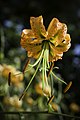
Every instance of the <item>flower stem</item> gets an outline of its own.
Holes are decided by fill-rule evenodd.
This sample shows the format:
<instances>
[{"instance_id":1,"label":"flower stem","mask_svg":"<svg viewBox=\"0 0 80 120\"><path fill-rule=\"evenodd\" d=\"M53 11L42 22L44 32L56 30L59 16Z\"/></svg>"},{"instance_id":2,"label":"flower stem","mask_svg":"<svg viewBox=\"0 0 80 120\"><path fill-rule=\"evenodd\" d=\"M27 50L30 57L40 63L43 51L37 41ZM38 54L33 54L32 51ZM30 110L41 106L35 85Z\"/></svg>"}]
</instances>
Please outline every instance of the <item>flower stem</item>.
<instances>
[{"instance_id":1,"label":"flower stem","mask_svg":"<svg viewBox=\"0 0 80 120\"><path fill-rule=\"evenodd\" d=\"M43 61L42 61L42 89L44 90L44 77L46 77L44 76L44 58L43 58ZM43 56L44 57L44 56Z\"/></svg>"},{"instance_id":2,"label":"flower stem","mask_svg":"<svg viewBox=\"0 0 80 120\"><path fill-rule=\"evenodd\" d=\"M23 114L23 115L30 114L30 115L34 114L32 115L37 114L35 115L40 114L44 114L53 115L62 116L70 118L80 119L80 117L79 116L75 116L61 113L54 112L42 111L37 112L39 111L34 112L30 111L29 113L29 111L21 112L13 112L15 111L11 112L8 112L4 111L6 112L1 111L0 113L1 115L4 114L13 114L14 116L14 114L18 115Z\"/></svg>"}]
</instances>

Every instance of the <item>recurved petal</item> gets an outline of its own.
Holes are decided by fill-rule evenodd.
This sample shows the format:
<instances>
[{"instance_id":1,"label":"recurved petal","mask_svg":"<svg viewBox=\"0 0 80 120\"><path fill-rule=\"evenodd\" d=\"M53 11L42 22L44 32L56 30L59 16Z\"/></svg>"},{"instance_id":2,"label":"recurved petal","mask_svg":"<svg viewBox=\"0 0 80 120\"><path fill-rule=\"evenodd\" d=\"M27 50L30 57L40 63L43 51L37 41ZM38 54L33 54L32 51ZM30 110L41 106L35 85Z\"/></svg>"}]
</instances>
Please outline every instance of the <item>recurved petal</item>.
<instances>
[{"instance_id":1,"label":"recurved petal","mask_svg":"<svg viewBox=\"0 0 80 120\"><path fill-rule=\"evenodd\" d=\"M46 37L46 33L45 26L43 24L43 17L41 16L37 17L31 17L30 20L31 28L36 38L41 39L42 39Z\"/></svg>"},{"instance_id":2,"label":"recurved petal","mask_svg":"<svg viewBox=\"0 0 80 120\"><path fill-rule=\"evenodd\" d=\"M62 59L63 54L54 54L53 61L57 61L58 59Z\"/></svg>"},{"instance_id":3,"label":"recurved petal","mask_svg":"<svg viewBox=\"0 0 80 120\"><path fill-rule=\"evenodd\" d=\"M38 43L38 40L32 40L30 38L24 39L23 41L21 41L21 44L23 48L25 48L28 53L28 57L38 58L40 52L41 52L41 49L42 49L42 44L41 43ZM30 41L30 42L27 42L27 41ZM29 39L29 40L28 40Z\"/></svg>"},{"instance_id":4,"label":"recurved petal","mask_svg":"<svg viewBox=\"0 0 80 120\"><path fill-rule=\"evenodd\" d=\"M26 37L23 38L22 36L21 41L22 42L20 42L22 47L26 49L27 51L27 48L31 49L32 48L35 47L35 49L39 48L42 44L42 40L40 40L33 38L35 39L31 38L26 38L28 37L24 38ZM30 48L29 48L29 47L30 47Z\"/></svg>"},{"instance_id":5,"label":"recurved petal","mask_svg":"<svg viewBox=\"0 0 80 120\"><path fill-rule=\"evenodd\" d=\"M40 40L35 38L33 31L29 29L25 29L22 31L21 38L21 42L20 42L22 47L25 48L26 48L26 45L31 44L33 44L37 46L37 45L41 44L42 40L40 38Z\"/></svg>"},{"instance_id":6,"label":"recurved petal","mask_svg":"<svg viewBox=\"0 0 80 120\"><path fill-rule=\"evenodd\" d=\"M27 44L25 49L27 50L25 51L29 51L35 53L36 53L40 51L41 51L41 45L38 46Z\"/></svg>"},{"instance_id":7,"label":"recurved petal","mask_svg":"<svg viewBox=\"0 0 80 120\"><path fill-rule=\"evenodd\" d=\"M50 49L53 54L62 54L63 51L57 50L56 48L58 47L53 46L55 45L49 44L50 45Z\"/></svg>"},{"instance_id":8,"label":"recurved petal","mask_svg":"<svg viewBox=\"0 0 80 120\"><path fill-rule=\"evenodd\" d=\"M28 45L32 40L33 39L29 38L24 39L26 38L21 38L21 39L20 43L22 47L26 49L26 45Z\"/></svg>"},{"instance_id":9,"label":"recurved petal","mask_svg":"<svg viewBox=\"0 0 80 120\"><path fill-rule=\"evenodd\" d=\"M22 38L21 42L21 46L26 49L26 51L34 52L35 53L41 50L42 46L42 44L40 42L39 44L37 40L32 40L28 38L23 40ZM31 42L26 42L29 41ZM29 40L28 41L28 39L29 39Z\"/></svg>"},{"instance_id":10,"label":"recurved petal","mask_svg":"<svg viewBox=\"0 0 80 120\"><path fill-rule=\"evenodd\" d=\"M41 40L37 39L35 39L31 41L30 44L33 44L37 46L41 45L43 40L39 39Z\"/></svg>"},{"instance_id":11,"label":"recurved petal","mask_svg":"<svg viewBox=\"0 0 80 120\"><path fill-rule=\"evenodd\" d=\"M61 24L57 18L53 18L48 27L47 32L48 32L47 39L49 39L55 35L55 33L56 35L58 31L62 26L62 22Z\"/></svg>"},{"instance_id":12,"label":"recurved petal","mask_svg":"<svg viewBox=\"0 0 80 120\"><path fill-rule=\"evenodd\" d=\"M71 43L65 44L61 43L63 44L58 45L56 48L57 51L65 52L69 50L68 49L71 47Z\"/></svg>"},{"instance_id":13,"label":"recurved petal","mask_svg":"<svg viewBox=\"0 0 80 120\"><path fill-rule=\"evenodd\" d=\"M69 34L66 34L65 39L65 40L66 41L62 42L66 44L67 42L67 44L71 42L71 39Z\"/></svg>"},{"instance_id":14,"label":"recurved petal","mask_svg":"<svg viewBox=\"0 0 80 120\"><path fill-rule=\"evenodd\" d=\"M36 53L29 51L28 52L28 57L31 57L36 59L39 58L41 52L40 51Z\"/></svg>"},{"instance_id":15,"label":"recurved petal","mask_svg":"<svg viewBox=\"0 0 80 120\"><path fill-rule=\"evenodd\" d=\"M22 39L31 38L35 38L33 31L30 29L25 29L22 31L21 38Z\"/></svg>"},{"instance_id":16,"label":"recurved petal","mask_svg":"<svg viewBox=\"0 0 80 120\"><path fill-rule=\"evenodd\" d=\"M23 48L26 48L26 44L31 42L32 40L33 38L34 40L34 35L32 31L33 30L28 29L24 29L22 32L21 36L21 40L20 43Z\"/></svg>"},{"instance_id":17,"label":"recurved petal","mask_svg":"<svg viewBox=\"0 0 80 120\"><path fill-rule=\"evenodd\" d=\"M58 39L56 41L57 45L56 43L56 46L60 44L64 39L65 41L65 37L67 32L67 28L66 24L62 24L62 26L58 33Z\"/></svg>"},{"instance_id":18,"label":"recurved petal","mask_svg":"<svg viewBox=\"0 0 80 120\"><path fill-rule=\"evenodd\" d=\"M60 30L59 31L59 35L58 33L59 38L65 39L64 38L67 32L67 28L66 24L62 24L62 26Z\"/></svg>"},{"instance_id":19,"label":"recurved petal","mask_svg":"<svg viewBox=\"0 0 80 120\"><path fill-rule=\"evenodd\" d=\"M50 44L50 53L49 60L53 62L53 61L57 61L58 59L62 59L63 53L64 52L56 50L56 46L55 48L54 46Z\"/></svg>"},{"instance_id":20,"label":"recurved petal","mask_svg":"<svg viewBox=\"0 0 80 120\"><path fill-rule=\"evenodd\" d=\"M69 40L69 36L67 36L66 32L67 34L67 28L66 24L62 24L62 28L61 26L60 31L59 29L57 33L53 38L52 36L51 42L56 46L57 46L63 42L63 41L68 40Z\"/></svg>"},{"instance_id":21,"label":"recurved petal","mask_svg":"<svg viewBox=\"0 0 80 120\"><path fill-rule=\"evenodd\" d=\"M63 40L56 48L64 52L66 52L71 46L71 42L70 44L71 40L71 39L69 34L66 34L64 39Z\"/></svg>"},{"instance_id":22,"label":"recurved petal","mask_svg":"<svg viewBox=\"0 0 80 120\"><path fill-rule=\"evenodd\" d=\"M53 56L50 52L49 58L49 62L53 62L59 60L57 59L62 59L63 54L53 54Z\"/></svg>"}]
</instances>

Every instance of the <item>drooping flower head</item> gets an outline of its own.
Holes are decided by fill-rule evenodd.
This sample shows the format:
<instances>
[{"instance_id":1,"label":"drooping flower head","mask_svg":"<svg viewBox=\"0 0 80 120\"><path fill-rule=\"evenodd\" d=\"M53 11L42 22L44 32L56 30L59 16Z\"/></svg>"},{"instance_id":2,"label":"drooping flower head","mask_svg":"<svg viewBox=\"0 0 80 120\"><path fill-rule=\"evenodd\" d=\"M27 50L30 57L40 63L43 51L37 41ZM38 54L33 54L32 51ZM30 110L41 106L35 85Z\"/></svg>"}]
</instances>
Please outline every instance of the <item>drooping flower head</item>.
<instances>
[{"instance_id":1,"label":"drooping flower head","mask_svg":"<svg viewBox=\"0 0 80 120\"><path fill-rule=\"evenodd\" d=\"M71 35L67 34L67 28L66 24L59 22L60 21L56 18L53 18L48 27L47 32L44 25L43 24L43 17L41 16L37 17L31 17L30 19L31 29L25 29L22 31L21 40L21 46L26 49L27 53L28 53L28 57L32 57L36 59L39 58L40 55L43 48L49 50L48 59L48 60L54 62L52 61L57 61L58 59L62 59L63 53L64 52L65 52L69 49L71 45L70 40L71 42L70 36Z\"/></svg>"},{"instance_id":2,"label":"drooping flower head","mask_svg":"<svg viewBox=\"0 0 80 120\"><path fill-rule=\"evenodd\" d=\"M68 51L71 45L71 39L69 34L67 34L67 28L66 24L59 22L60 21L56 18L53 18L48 27L46 31L44 24L43 26L43 17L41 16L37 17L30 17L30 21L31 29L25 29L22 31L21 38L21 46L25 49L26 49L28 56L28 60L23 70L23 74L27 71L31 69L32 68L37 65L36 69L30 81L20 97L21 100L26 93L26 92L35 76L38 70L40 70L41 73L42 71L42 87L43 95L44 93L50 101L49 104L53 99L54 95L52 95L53 89L53 84L52 86L53 81L52 76L56 78L58 80L67 85L67 83L56 76L52 70L53 66L54 66L54 62L58 60L58 59L62 59L63 53L64 52ZM30 62L30 58L35 58L36 60L36 61L33 65L28 63ZM45 93L46 88L48 88L51 87L48 93L49 94ZM26 67L28 66L31 68L26 70ZM66 91L67 91L69 87L67 87ZM49 75L51 77L48 79ZM70 85L68 86L71 86L71 82Z\"/></svg>"}]
</instances>

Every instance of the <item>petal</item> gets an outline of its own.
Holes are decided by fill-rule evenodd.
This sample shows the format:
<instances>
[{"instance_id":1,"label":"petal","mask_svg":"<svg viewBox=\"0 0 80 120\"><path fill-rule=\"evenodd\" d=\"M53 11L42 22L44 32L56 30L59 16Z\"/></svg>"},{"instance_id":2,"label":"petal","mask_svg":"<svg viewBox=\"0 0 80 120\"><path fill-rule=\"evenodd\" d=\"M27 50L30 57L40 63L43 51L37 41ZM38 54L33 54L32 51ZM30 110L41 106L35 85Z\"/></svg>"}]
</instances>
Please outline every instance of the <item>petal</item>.
<instances>
[{"instance_id":1,"label":"petal","mask_svg":"<svg viewBox=\"0 0 80 120\"><path fill-rule=\"evenodd\" d=\"M48 34L47 39L49 39L55 35L55 33L56 35L58 31L62 26L62 25L57 18L53 18L49 25L48 29L47 30Z\"/></svg>"},{"instance_id":2,"label":"petal","mask_svg":"<svg viewBox=\"0 0 80 120\"><path fill-rule=\"evenodd\" d=\"M71 39L69 34L66 34L65 37L65 41L63 43L67 44L71 42Z\"/></svg>"},{"instance_id":3,"label":"petal","mask_svg":"<svg viewBox=\"0 0 80 120\"><path fill-rule=\"evenodd\" d=\"M21 37L21 42L20 43L23 48L27 47L26 46L26 43L28 43L32 41L31 37L32 38L34 38L34 34L33 34L32 30L28 29L24 29L22 32Z\"/></svg>"},{"instance_id":4,"label":"petal","mask_svg":"<svg viewBox=\"0 0 80 120\"><path fill-rule=\"evenodd\" d=\"M66 32L67 34L67 28L66 24L62 24L62 28L59 30L58 35L58 39L56 41L56 46L60 44L64 39L65 41Z\"/></svg>"},{"instance_id":5,"label":"petal","mask_svg":"<svg viewBox=\"0 0 80 120\"><path fill-rule=\"evenodd\" d=\"M21 37L22 39L31 38L35 38L33 31L30 29L24 29L22 32Z\"/></svg>"},{"instance_id":6,"label":"petal","mask_svg":"<svg viewBox=\"0 0 80 120\"><path fill-rule=\"evenodd\" d=\"M50 53L49 58L49 62L53 62L59 60L57 59L62 59L63 54L59 55L61 54L58 55L58 54L51 55Z\"/></svg>"},{"instance_id":7,"label":"petal","mask_svg":"<svg viewBox=\"0 0 80 120\"><path fill-rule=\"evenodd\" d=\"M38 52L36 53L28 51L28 57L31 57L36 59L39 58L41 52Z\"/></svg>"},{"instance_id":8,"label":"petal","mask_svg":"<svg viewBox=\"0 0 80 120\"><path fill-rule=\"evenodd\" d=\"M65 36L67 32L67 28L66 24L62 24L62 26L60 30L59 31L58 36L60 39L64 39Z\"/></svg>"},{"instance_id":9,"label":"petal","mask_svg":"<svg viewBox=\"0 0 80 120\"><path fill-rule=\"evenodd\" d=\"M33 43L33 45L27 44L25 49L27 50L25 51L29 51L35 53L36 53L40 51L41 51L42 47L41 45L37 46L36 47Z\"/></svg>"},{"instance_id":10,"label":"petal","mask_svg":"<svg viewBox=\"0 0 80 120\"><path fill-rule=\"evenodd\" d=\"M43 38L44 39L46 35L45 25L44 27L43 23L43 19L42 16L38 16L40 17L31 17L30 20L31 28L36 38L40 39Z\"/></svg>"},{"instance_id":11,"label":"petal","mask_svg":"<svg viewBox=\"0 0 80 120\"><path fill-rule=\"evenodd\" d=\"M49 43L50 47L50 53L49 60L53 62L53 61L57 61L58 59L62 59L63 53L62 51L58 51L55 46L54 46L50 44Z\"/></svg>"},{"instance_id":12,"label":"petal","mask_svg":"<svg viewBox=\"0 0 80 120\"><path fill-rule=\"evenodd\" d=\"M66 24L62 24L62 26L58 31L56 35L53 35L55 36L51 38L53 39L49 40L56 46L57 46L63 41L65 41L65 39L69 39L69 36L66 36L67 31L67 27Z\"/></svg>"},{"instance_id":13,"label":"petal","mask_svg":"<svg viewBox=\"0 0 80 120\"><path fill-rule=\"evenodd\" d=\"M69 47L70 49L71 44L70 43L68 44L61 44L57 46L58 47L53 46L53 49L57 50L55 51L59 53L60 52L64 52L68 51Z\"/></svg>"},{"instance_id":14,"label":"petal","mask_svg":"<svg viewBox=\"0 0 80 120\"><path fill-rule=\"evenodd\" d=\"M71 40L70 35L68 34L66 34L64 40L63 40L61 44L60 42L60 44L56 46L56 50L58 50L59 52L59 50L63 52L69 51L68 50L71 46L71 42L70 44Z\"/></svg>"},{"instance_id":15,"label":"petal","mask_svg":"<svg viewBox=\"0 0 80 120\"><path fill-rule=\"evenodd\" d=\"M33 40L33 42L30 38L29 40L27 38L25 41L25 38L23 42L22 40L21 43L22 47L26 49L26 51L35 52L36 54L36 52L41 50L42 46L41 42L40 44L34 41L36 40ZM29 41L30 41L31 42L26 42Z\"/></svg>"},{"instance_id":16,"label":"petal","mask_svg":"<svg viewBox=\"0 0 80 120\"><path fill-rule=\"evenodd\" d=\"M36 40L38 39L32 40L32 38L27 38L26 36L26 39L23 39L22 37L21 42L21 46L26 49L26 50L28 53L28 57L32 57L37 58L39 55L37 54L41 51L42 47L42 41ZM36 57L34 57L34 56L35 56Z\"/></svg>"},{"instance_id":17,"label":"petal","mask_svg":"<svg viewBox=\"0 0 80 120\"><path fill-rule=\"evenodd\" d=\"M24 29L21 36L21 42L20 42L22 47L26 49L27 52L29 50L30 51L34 50L34 52L41 48L41 43L42 41L34 38L34 34L33 34L32 30Z\"/></svg>"}]
</instances>

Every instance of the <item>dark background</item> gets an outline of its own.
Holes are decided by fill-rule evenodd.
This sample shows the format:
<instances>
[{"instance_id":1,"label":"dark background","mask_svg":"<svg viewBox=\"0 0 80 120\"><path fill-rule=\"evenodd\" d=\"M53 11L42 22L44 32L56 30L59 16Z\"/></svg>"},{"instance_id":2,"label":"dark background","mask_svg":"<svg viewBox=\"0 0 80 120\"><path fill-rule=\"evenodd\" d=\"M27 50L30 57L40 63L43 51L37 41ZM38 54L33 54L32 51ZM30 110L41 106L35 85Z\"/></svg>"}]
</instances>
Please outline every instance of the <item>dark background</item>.
<instances>
[{"instance_id":1,"label":"dark background","mask_svg":"<svg viewBox=\"0 0 80 120\"><path fill-rule=\"evenodd\" d=\"M47 28L49 23L53 17L55 17L59 19L62 22L66 23L68 26L68 32L71 36L71 47L68 52L64 54L63 59L56 62L57 66L59 66L60 70L60 73L66 82L72 81L74 83L69 91L70 99L69 97L68 103L66 101L66 104L68 104L71 102L75 102L76 103L80 106L80 0L0 0L0 26L6 28L4 29L9 30L8 22L10 23L12 21L17 25L17 28L15 28L19 30L12 29L14 30L12 31L20 34L22 29L25 28L30 28L30 24L29 21L31 16L37 16L42 15L44 20L44 24L46 27ZM20 47L20 35L15 41L15 35L11 36L6 33L5 34L7 40L4 51L5 57L8 57L8 52L11 48L15 48ZM14 39L14 43L13 41Z\"/></svg>"}]
</instances>

